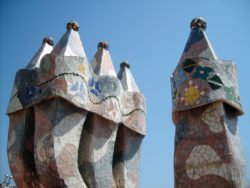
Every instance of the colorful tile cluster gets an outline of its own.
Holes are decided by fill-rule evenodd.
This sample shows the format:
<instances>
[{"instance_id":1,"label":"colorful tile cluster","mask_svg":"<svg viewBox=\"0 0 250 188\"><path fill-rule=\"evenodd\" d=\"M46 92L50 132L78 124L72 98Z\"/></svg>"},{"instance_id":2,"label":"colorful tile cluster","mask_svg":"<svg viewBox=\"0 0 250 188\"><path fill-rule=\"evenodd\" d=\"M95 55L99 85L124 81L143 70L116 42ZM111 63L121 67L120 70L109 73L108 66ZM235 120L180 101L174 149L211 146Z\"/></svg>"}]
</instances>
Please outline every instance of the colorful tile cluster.
<instances>
[{"instance_id":1,"label":"colorful tile cluster","mask_svg":"<svg viewBox=\"0 0 250 188\"><path fill-rule=\"evenodd\" d=\"M75 22L68 22L67 31L53 49L53 39L45 38L42 46L35 55L25 69L21 69L17 72L13 89L7 112L10 118L10 124L8 142L8 158L13 177L18 187L138 187L140 155L140 147L146 132L145 103L145 98L140 92L133 78L127 62L122 63L120 73L116 74L109 51L108 43L104 42L98 43L98 51L89 65L78 31L80 26Z\"/></svg>"},{"instance_id":2,"label":"colorful tile cluster","mask_svg":"<svg viewBox=\"0 0 250 188\"><path fill-rule=\"evenodd\" d=\"M175 188L215 187L226 188L238 188L246 186L246 165L243 153L240 144L239 130L237 124L238 116L243 114L243 110L240 101L238 90L236 71L235 63L228 61L222 61L218 59L204 31L206 28L206 23L204 19L200 18L195 18L191 23L191 32L185 48L179 63L171 76L173 109L173 121L176 126L174 167L175 171Z\"/></svg>"}]
</instances>

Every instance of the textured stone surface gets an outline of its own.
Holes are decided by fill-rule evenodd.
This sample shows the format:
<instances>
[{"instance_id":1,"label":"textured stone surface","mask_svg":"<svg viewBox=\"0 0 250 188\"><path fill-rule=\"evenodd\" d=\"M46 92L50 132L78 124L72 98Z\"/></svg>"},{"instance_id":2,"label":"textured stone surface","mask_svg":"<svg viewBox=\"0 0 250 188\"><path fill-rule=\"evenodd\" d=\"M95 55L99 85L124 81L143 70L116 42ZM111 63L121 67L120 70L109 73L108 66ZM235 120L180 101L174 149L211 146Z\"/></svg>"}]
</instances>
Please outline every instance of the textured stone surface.
<instances>
[{"instance_id":1,"label":"textured stone surface","mask_svg":"<svg viewBox=\"0 0 250 188\"><path fill-rule=\"evenodd\" d=\"M36 126L34 139L36 168L41 184L46 187L61 187L65 186L70 187L86 187L86 186L82 179L78 169L78 151L82 128L86 117L87 112L74 106L62 99L52 99L35 106L35 114L36 120L35 124Z\"/></svg>"},{"instance_id":2,"label":"textured stone surface","mask_svg":"<svg viewBox=\"0 0 250 188\"><path fill-rule=\"evenodd\" d=\"M8 142L8 151L9 165L12 172L13 177L16 183L17 187L36 187L38 184L38 179L36 173L34 157L33 152L34 154L34 141L33 143L34 135L34 127L35 123L34 108L29 108L24 110L14 113L10 115L10 122Z\"/></svg>"},{"instance_id":3,"label":"textured stone surface","mask_svg":"<svg viewBox=\"0 0 250 188\"><path fill-rule=\"evenodd\" d=\"M141 145L143 138L143 136L129 129L123 125L121 124L119 127L117 134L117 137L115 145L115 149L113 159L113 173L115 182L117 187L125 187L123 188L138 187L139 185L139 179L140 159L140 155Z\"/></svg>"},{"instance_id":4,"label":"textured stone surface","mask_svg":"<svg viewBox=\"0 0 250 188\"><path fill-rule=\"evenodd\" d=\"M79 153L79 157L78 162L80 171L88 187L112 187L113 182L112 167L114 148L118 126L113 122L103 118L95 114L88 114L87 118L86 123L83 129L82 134Z\"/></svg>"},{"instance_id":5,"label":"textured stone surface","mask_svg":"<svg viewBox=\"0 0 250 188\"><path fill-rule=\"evenodd\" d=\"M236 188L245 187L247 182L246 175L246 166L244 157L240 143L239 133L237 124L238 116L243 114L239 98L235 65L230 61L222 61L218 59L204 31L204 20L197 19L192 22L191 26L192 30L181 58L171 78L172 84L173 110L173 121L176 126L174 167L175 171L175 188L207 187Z\"/></svg>"},{"instance_id":6,"label":"textured stone surface","mask_svg":"<svg viewBox=\"0 0 250 188\"><path fill-rule=\"evenodd\" d=\"M232 116L232 114L227 110L228 106L220 102L215 102L217 103L207 105L189 110L175 112L173 116L173 120L176 126L175 145L175 156L174 160L175 174L175 187L199 187L200 185L205 183L211 186L224 187L244 187L246 182L246 166L244 156L240 144L239 132L237 126L237 115ZM208 125L202 119L203 113L216 104L217 105L221 105L221 116L217 123L223 130L220 132L211 131ZM234 127L235 128L233 133L229 130L229 126ZM226 119L228 118L232 121L230 126ZM225 183L221 183L221 178L223 178Z\"/></svg>"}]
</instances>

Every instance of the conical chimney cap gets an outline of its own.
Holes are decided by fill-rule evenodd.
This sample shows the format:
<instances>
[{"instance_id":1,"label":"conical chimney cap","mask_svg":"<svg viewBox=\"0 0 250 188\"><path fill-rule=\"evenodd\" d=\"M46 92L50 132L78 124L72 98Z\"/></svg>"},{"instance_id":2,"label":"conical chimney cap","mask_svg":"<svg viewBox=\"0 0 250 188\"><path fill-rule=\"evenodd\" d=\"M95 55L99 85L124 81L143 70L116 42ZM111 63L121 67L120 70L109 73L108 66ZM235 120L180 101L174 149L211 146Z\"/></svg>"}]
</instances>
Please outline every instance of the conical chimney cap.
<instances>
[{"instance_id":1,"label":"conical chimney cap","mask_svg":"<svg viewBox=\"0 0 250 188\"><path fill-rule=\"evenodd\" d=\"M109 46L108 42L104 41L100 41L97 46L98 49L94 57L90 63L91 66L93 71L96 75L102 76L104 75L109 76L113 76L117 77L116 73L111 57L109 50Z\"/></svg>"},{"instance_id":2,"label":"conical chimney cap","mask_svg":"<svg viewBox=\"0 0 250 188\"><path fill-rule=\"evenodd\" d=\"M56 55L57 56L74 56L81 57L87 59L82 43L78 32L79 28L79 24L75 21L69 21L66 26L67 30L66 32L59 41L54 48L52 52L52 54Z\"/></svg>"},{"instance_id":3,"label":"conical chimney cap","mask_svg":"<svg viewBox=\"0 0 250 188\"><path fill-rule=\"evenodd\" d=\"M32 69L41 67L40 66L40 62L44 55L51 53L51 52L53 48L54 42L53 43L53 38L49 37L45 37L42 41L42 45L35 54L31 60L26 67L28 69Z\"/></svg>"},{"instance_id":4,"label":"conical chimney cap","mask_svg":"<svg viewBox=\"0 0 250 188\"><path fill-rule=\"evenodd\" d=\"M130 66L128 62L129 61L124 61L120 64L120 68L121 68L118 74L118 77L124 90L130 92L140 92L138 87L136 83L130 70Z\"/></svg>"}]
</instances>

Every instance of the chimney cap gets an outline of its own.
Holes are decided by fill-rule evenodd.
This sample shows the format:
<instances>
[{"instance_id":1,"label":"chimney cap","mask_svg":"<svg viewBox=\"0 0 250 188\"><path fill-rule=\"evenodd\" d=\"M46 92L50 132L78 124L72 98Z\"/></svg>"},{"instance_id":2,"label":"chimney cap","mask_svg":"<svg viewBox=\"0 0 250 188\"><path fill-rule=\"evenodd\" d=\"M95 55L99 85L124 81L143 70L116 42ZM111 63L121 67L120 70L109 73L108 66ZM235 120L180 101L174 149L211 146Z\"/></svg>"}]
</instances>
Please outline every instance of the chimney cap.
<instances>
[{"instance_id":1,"label":"chimney cap","mask_svg":"<svg viewBox=\"0 0 250 188\"><path fill-rule=\"evenodd\" d=\"M124 61L120 64L120 68L126 68L124 67L130 68L130 65L126 59L125 61Z\"/></svg>"},{"instance_id":2,"label":"chimney cap","mask_svg":"<svg viewBox=\"0 0 250 188\"><path fill-rule=\"evenodd\" d=\"M100 41L98 44L97 48L99 49L103 49L102 48L106 50L109 50L109 45L107 41Z\"/></svg>"},{"instance_id":3,"label":"chimney cap","mask_svg":"<svg viewBox=\"0 0 250 188\"><path fill-rule=\"evenodd\" d=\"M42 44L45 44L46 43L52 46L54 46L54 42L52 37L46 37L44 38L43 39Z\"/></svg>"},{"instance_id":4,"label":"chimney cap","mask_svg":"<svg viewBox=\"0 0 250 188\"><path fill-rule=\"evenodd\" d=\"M77 22L73 20L69 22L68 22L66 26L67 30L74 29L72 30L78 31L79 30L79 26L78 22Z\"/></svg>"},{"instance_id":5,"label":"chimney cap","mask_svg":"<svg viewBox=\"0 0 250 188\"><path fill-rule=\"evenodd\" d=\"M203 28L201 29L206 30L207 24L205 19L200 17L197 17L195 18L191 21L190 26L192 30L198 28Z\"/></svg>"}]
</instances>

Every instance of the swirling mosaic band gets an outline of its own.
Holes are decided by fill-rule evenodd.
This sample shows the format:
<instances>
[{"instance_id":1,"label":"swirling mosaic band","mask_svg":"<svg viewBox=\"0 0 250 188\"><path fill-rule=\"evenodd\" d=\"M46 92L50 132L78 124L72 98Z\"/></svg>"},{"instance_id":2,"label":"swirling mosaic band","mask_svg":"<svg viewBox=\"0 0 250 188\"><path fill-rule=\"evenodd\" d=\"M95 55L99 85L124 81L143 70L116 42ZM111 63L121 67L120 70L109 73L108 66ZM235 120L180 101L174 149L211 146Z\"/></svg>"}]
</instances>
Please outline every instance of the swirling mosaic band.
<instances>
[{"instance_id":1,"label":"swirling mosaic band","mask_svg":"<svg viewBox=\"0 0 250 188\"><path fill-rule=\"evenodd\" d=\"M116 123L121 123L133 130L143 135L146 133L145 120L145 98L140 92L128 92L124 91L119 80L115 77L109 76L98 76L94 74L86 59L79 57L67 57L53 56L53 54L47 54L41 61L40 68L31 70L23 69L17 72L15 83L8 109L8 114L15 112L33 105L50 98L62 97L78 107L100 115Z\"/></svg>"}]
</instances>

